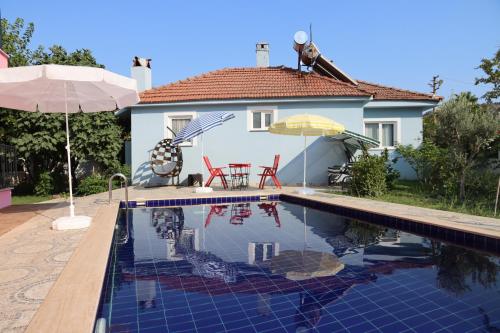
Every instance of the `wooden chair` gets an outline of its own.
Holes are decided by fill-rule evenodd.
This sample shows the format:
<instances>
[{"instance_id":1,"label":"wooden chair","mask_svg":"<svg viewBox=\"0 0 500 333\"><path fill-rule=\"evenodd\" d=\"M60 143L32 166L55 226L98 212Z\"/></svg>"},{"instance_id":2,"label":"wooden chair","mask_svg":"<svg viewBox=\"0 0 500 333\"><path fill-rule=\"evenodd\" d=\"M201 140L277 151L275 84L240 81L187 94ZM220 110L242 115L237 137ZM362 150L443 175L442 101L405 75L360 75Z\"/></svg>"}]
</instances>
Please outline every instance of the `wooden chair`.
<instances>
[{"instance_id":1,"label":"wooden chair","mask_svg":"<svg viewBox=\"0 0 500 333\"><path fill-rule=\"evenodd\" d=\"M280 155L275 155L273 167L262 166L259 166L264 169L262 173L257 175L261 177L259 185L259 189L263 189L265 184L266 179L267 177L271 177L274 183L277 188L281 189L281 185L276 175L277 173L278 166L280 157Z\"/></svg>"},{"instance_id":2,"label":"wooden chair","mask_svg":"<svg viewBox=\"0 0 500 333\"><path fill-rule=\"evenodd\" d=\"M210 174L209 178L205 184L205 186L209 187L211 183L215 177L220 177L222 185L223 185L224 189L227 189L228 187L227 181L225 177L228 176L221 170L225 168L223 167L212 167L208 157L204 155L203 159L205 163Z\"/></svg>"}]
</instances>

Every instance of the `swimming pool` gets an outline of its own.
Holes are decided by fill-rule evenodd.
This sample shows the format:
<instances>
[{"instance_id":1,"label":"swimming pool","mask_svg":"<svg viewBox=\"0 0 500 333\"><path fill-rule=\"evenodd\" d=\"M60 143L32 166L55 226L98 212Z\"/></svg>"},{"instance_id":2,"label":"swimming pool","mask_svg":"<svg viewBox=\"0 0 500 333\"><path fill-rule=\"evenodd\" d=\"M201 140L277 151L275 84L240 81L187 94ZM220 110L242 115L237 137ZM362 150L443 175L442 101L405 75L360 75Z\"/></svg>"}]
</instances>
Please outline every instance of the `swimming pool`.
<instances>
[{"instance_id":1,"label":"swimming pool","mask_svg":"<svg viewBox=\"0 0 500 333\"><path fill-rule=\"evenodd\" d=\"M105 332L343 332L488 332L500 329L500 260L498 256L440 240L353 219L326 211L281 201L263 201L168 207L146 207L120 211L96 320L96 329Z\"/></svg>"}]
</instances>

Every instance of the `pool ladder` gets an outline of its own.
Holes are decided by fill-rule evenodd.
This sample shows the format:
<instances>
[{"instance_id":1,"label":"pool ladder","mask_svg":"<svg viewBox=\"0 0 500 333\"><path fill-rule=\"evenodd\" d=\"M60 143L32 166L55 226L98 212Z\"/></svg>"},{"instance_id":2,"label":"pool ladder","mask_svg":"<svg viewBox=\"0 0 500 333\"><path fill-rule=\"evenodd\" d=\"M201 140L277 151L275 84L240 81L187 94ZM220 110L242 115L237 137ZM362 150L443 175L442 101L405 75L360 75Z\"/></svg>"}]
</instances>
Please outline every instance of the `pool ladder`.
<instances>
[{"instance_id":1,"label":"pool ladder","mask_svg":"<svg viewBox=\"0 0 500 333\"><path fill-rule=\"evenodd\" d=\"M124 174L120 173L116 173L110 177L108 182L109 194L109 199L108 203L110 204L112 200L112 190L113 190L112 186L112 182L115 177L117 177L121 178L122 182L121 181L122 185L124 182L125 186L125 208L128 209L128 180L126 176Z\"/></svg>"}]
</instances>

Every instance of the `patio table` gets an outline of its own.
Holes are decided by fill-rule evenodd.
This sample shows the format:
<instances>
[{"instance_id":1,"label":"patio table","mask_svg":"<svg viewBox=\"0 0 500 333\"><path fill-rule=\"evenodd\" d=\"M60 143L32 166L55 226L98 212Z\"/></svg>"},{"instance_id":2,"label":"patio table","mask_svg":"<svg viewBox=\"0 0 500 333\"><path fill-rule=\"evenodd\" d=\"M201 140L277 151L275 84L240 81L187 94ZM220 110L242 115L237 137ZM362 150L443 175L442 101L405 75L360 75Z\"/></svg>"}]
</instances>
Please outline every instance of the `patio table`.
<instances>
[{"instance_id":1,"label":"patio table","mask_svg":"<svg viewBox=\"0 0 500 333\"><path fill-rule=\"evenodd\" d=\"M231 185L232 189L237 188L241 189L244 188L248 188L249 184L249 179L251 163L229 163L229 166L231 178Z\"/></svg>"}]
</instances>

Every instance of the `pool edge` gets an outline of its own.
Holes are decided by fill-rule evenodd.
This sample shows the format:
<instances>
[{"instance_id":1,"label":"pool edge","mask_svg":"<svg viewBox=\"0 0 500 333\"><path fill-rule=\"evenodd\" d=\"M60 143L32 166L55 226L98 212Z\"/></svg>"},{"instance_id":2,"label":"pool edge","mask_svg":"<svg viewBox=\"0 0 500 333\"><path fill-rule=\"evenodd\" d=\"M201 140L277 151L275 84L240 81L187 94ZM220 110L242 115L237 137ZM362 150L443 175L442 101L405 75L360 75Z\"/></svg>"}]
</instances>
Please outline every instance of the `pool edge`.
<instances>
[{"instance_id":1,"label":"pool edge","mask_svg":"<svg viewBox=\"0 0 500 333\"><path fill-rule=\"evenodd\" d=\"M112 205L100 207L88 230L65 267L31 320L25 332L67 332L69 328L73 333L86 332L92 332L99 303L102 288L119 207L117 203Z\"/></svg>"}]
</instances>

